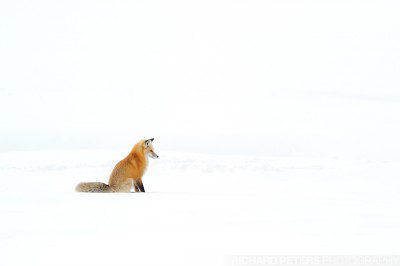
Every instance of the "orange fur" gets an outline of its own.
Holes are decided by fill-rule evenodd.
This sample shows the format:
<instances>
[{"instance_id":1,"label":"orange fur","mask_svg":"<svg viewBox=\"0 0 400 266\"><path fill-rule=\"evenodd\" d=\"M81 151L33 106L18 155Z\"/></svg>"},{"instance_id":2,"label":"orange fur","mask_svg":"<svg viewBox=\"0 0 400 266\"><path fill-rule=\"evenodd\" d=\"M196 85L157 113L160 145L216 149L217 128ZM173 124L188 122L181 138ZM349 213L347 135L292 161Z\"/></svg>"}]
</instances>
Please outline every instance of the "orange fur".
<instances>
[{"instance_id":1,"label":"orange fur","mask_svg":"<svg viewBox=\"0 0 400 266\"><path fill-rule=\"evenodd\" d=\"M128 155L122 160L116 164L110 176L108 185L97 182L77 184L76 191L81 192L130 192L132 185L137 193L140 189L140 191L144 192L144 186L143 188L142 178L147 168L148 162L148 154L150 154L156 158L158 157L154 152L152 144L152 141L142 140L136 144Z\"/></svg>"}]
</instances>

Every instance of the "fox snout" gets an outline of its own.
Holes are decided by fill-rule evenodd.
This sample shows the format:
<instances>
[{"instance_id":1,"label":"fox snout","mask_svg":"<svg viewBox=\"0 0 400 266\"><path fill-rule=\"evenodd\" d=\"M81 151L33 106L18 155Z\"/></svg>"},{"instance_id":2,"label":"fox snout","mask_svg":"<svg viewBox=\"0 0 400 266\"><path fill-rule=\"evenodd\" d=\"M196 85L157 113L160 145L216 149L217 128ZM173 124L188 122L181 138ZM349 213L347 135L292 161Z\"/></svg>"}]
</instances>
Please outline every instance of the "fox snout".
<instances>
[{"instance_id":1,"label":"fox snout","mask_svg":"<svg viewBox=\"0 0 400 266\"><path fill-rule=\"evenodd\" d=\"M150 152L149 154L151 158L155 159L159 157L155 152Z\"/></svg>"}]
</instances>

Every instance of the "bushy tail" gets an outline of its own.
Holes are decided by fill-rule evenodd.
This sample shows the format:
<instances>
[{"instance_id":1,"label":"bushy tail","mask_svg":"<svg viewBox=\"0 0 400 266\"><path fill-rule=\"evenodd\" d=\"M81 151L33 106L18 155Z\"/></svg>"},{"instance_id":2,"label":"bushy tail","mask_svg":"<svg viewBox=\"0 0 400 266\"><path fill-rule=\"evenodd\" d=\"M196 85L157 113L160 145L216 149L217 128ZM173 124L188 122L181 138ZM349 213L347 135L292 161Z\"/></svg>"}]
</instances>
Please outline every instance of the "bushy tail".
<instances>
[{"instance_id":1,"label":"bushy tail","mask_svg":"<svg viewBox=\"0 0 400 266\"><path fill-rule=\"evenodd\" d=\"M111 192L109 185L99 182L84 182L78 184L75 189L78 192Z\"/></svg>"}]
</instances>

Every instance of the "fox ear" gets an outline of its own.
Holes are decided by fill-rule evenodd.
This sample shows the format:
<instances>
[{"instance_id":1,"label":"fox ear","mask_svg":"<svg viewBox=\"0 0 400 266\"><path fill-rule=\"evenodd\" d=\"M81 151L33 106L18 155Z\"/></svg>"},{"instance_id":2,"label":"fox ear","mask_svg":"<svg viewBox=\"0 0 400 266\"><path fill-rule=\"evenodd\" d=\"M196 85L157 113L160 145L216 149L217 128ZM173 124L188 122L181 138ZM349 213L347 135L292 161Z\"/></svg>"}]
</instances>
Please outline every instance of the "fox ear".
<instances>
[{"instance_id":1,"label":"fox ear","mask_svg":"<svg viewBox=\"0 0 400 266\"><path fill-rule=\"evenodd\" d=\"M149 146L154 139L154 138L150 139L149 139L144 142L146 148L149 147Z\"/></svg>"}]
</instances>

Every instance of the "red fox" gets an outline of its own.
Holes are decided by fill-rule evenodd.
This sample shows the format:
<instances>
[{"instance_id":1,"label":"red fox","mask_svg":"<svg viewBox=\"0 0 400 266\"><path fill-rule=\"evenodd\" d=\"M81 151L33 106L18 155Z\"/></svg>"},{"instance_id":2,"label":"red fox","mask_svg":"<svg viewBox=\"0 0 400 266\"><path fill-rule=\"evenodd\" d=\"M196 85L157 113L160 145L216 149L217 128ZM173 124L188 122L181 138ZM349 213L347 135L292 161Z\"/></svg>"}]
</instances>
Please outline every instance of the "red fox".
<instances>
[{"instance_id":1,"label":"red fox","mask_svg":"<svg viewBox=\"0 0 400 266\"><path fill-rule=\"evenodd\" d=\"M110 176L108 185L100 182L95 182L79 183L75 189L78 192L130 192L133 184L135 192L145 192L142 180L142 177L146 170L148 162L148 156L154 159L159 157L154 151L153 144L154 138L151 139L139 141L133 148L126 158L117 163Z\"/></svg>"}]
</instances>

